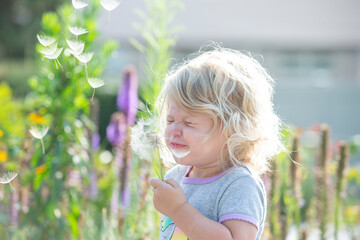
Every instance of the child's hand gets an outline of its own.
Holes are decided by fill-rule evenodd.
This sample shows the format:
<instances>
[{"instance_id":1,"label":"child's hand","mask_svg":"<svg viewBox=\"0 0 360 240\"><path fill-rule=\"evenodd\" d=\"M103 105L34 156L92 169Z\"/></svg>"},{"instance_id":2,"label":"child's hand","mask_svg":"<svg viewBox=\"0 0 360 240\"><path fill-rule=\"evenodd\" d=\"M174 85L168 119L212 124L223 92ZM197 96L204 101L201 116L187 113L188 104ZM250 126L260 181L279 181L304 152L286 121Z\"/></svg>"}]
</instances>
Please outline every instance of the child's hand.
<instances>
[{"instance_id":1,"label":"child's hand","mask_svg":"<svg viewBox=\"0 0 360 240\"><path fill-rule=\"evenodd\" d=\"M153 188L154 194L153 202L156 209L163 214L171 218L177 211L182 206L187 203L187 199L185 194L183 190L179 184L173 179L169 179L164 182L157 178L150 179L150 184Z\"/></svg>"}]
</instances>

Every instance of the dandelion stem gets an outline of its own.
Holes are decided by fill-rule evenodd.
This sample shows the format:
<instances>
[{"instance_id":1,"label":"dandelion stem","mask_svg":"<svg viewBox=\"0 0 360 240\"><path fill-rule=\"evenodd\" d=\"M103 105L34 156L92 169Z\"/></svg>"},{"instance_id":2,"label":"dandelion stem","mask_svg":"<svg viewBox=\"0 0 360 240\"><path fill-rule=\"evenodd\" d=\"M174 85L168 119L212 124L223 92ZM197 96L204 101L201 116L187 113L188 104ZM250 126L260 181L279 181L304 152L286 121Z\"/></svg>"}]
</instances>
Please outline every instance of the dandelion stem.
<instances>
[{"instance_id":1,"label":"dandelion stem","mask_svg":"<svg viewBox=\"0 0 360 240\"><path fill-rule=\"evenodd\" d=\"M11 186L11 190L15 195L16 193L16 192L11 183L9 181L10 188Z\"/></svg>"},{"instance_id":2,"label":"dandelion stem","mask_svg":"<svg viewBox=\"0 0 360 240\"><path fill-rule=\"evenodd\" d=\"M58 66L55 58L54 60L56 67L57 70L58 68Z\"/></svg>"},{"instance_id":3,"label":"dandelion stem","mask_svg":"<svg viewBox=\"0 0 360 240\"><path fill-rule=\"evenodd\" d=\"M110 11L108 11L108 23L110 23Z\"/></svg>"},{"instance_id":4,"label":"dandelion stem","mask_svg":"<svg viewBox=\"0 0 360 240\"><path fill-rule=\"evenodd\" d=\"M57 58L56 59L57 61L63 72L63 68L61 64Z\"/></svg>"},{"instance_id":5,"label":"dandelion stem","mask_svg":"<svg viewBox=\"0 0 360 240\"><path fill-rule=\"evenodd\" d=\"M156 159L155 159L157 167L155 169L156 173L161 180L164 181L164 172L163 165L162 165L160 156L159 151L160 150L156 149Z\"/></svg>"},{"instance_id":6,"label":"dandelion stem","mask_svg":"<svg viewBox=\"0 0 360 240\"><path fill-rule=\"evenodd\" d=\"M43 139L39 139L41 140L42 147L42 151L44 155L45 153L45 149Z\"/></svg>"},{"instance_id":7,"label":"dandelion stem","mask_svg":"<svg viewBox=\"0 0 360 240\"><path fill-rule=\"evenodd\" d=\"M91 100L92 102L94 97L95 92L95 88L93 88L93 92Z\"/></svg>"},{"instance_id":8,"label":"dandelion stem","mask_svg":"<svg viewBox=\"0 0 360 240\"><path fill-rule=\"evenodd\" d=\"M88 79L87 65L85 62L85 69L86 75L86 79Z\"/></svg>"}]
</instances>

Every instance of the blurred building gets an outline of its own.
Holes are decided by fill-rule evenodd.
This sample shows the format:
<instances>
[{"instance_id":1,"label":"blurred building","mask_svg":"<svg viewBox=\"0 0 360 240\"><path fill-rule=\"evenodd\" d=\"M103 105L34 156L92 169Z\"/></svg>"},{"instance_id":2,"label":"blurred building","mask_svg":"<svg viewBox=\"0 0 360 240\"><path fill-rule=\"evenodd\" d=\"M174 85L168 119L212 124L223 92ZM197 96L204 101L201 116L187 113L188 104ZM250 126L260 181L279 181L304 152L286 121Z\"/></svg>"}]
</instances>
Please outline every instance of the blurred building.
<instances>
[{"instance_id":1,"label":"blurred building","mask_svg":"<svg viewBox=\"0 0 360 240\"><path fill-rule=\"evenodd\" d=\"M183 0L185 9L178 13L174 21L174 25L182 25L185 30L178 35L175 57L181 57L198 50L200 46L211 40L223 43L223 46L248 51L265 66L276 81L275 107L284 122L306 128L316 123L328 123L332 129L332 138L337 139L349 139L356 134L360 133L360 1L356 0L337 1L333 0L306 0L286 1L280 0L264 1L242 0ZM128 63L138 64L139 54L128 42L130 37L140 38L140 34L132 27L132 23L141 21L134 12L135 8L145 9L144 0L123 0L121 4L115 11L111 12L109 24L107 14L104 10L100 22L101 30L106 38L112 38L120 41L121 46L118 52L118 56L113 58L108 71L108 77L121 76L121 68ZM116 94L119 79L114 79L104 90Z\"/></svg>"}]
</instances>

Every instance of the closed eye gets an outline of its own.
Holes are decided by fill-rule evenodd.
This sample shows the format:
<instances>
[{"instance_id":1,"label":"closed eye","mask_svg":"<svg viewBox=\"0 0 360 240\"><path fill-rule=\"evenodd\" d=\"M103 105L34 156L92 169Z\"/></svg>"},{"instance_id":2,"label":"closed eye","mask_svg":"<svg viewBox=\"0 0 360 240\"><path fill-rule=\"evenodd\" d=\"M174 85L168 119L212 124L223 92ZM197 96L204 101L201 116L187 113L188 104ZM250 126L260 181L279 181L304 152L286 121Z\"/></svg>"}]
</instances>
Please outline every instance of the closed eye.
<instances>
[{"instance_id":1,"label":"closed eye","mask_svg":"<svg viewBox=\"0 0 360 240\"><path fill-rule=\"evenodd\" d=\"M185 123L184 121L185 125L187 125L188 126L194 124L191 122L185 121Z\"/></svg>"}]
</instances>

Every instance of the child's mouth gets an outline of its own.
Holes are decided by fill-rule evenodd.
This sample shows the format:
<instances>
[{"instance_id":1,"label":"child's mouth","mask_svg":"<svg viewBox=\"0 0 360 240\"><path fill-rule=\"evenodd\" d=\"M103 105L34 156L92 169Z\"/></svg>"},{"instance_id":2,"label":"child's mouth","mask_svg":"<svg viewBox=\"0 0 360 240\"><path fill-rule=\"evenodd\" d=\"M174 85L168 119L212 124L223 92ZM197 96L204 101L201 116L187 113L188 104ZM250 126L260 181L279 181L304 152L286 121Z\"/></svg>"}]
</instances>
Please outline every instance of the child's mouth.
<instances>
[{"instance_id":1,"label":"child's mouth","mask_svg":"<svg viewBox=\"0 0 360 240\"><path fill-rule=\"evenodd\" d=\"M175 143L171 143L170 148L171 151L174 156L178 158L183 158L189 154L190 153L190 149L185 145Z\"/></svg>"}]
</instances>

